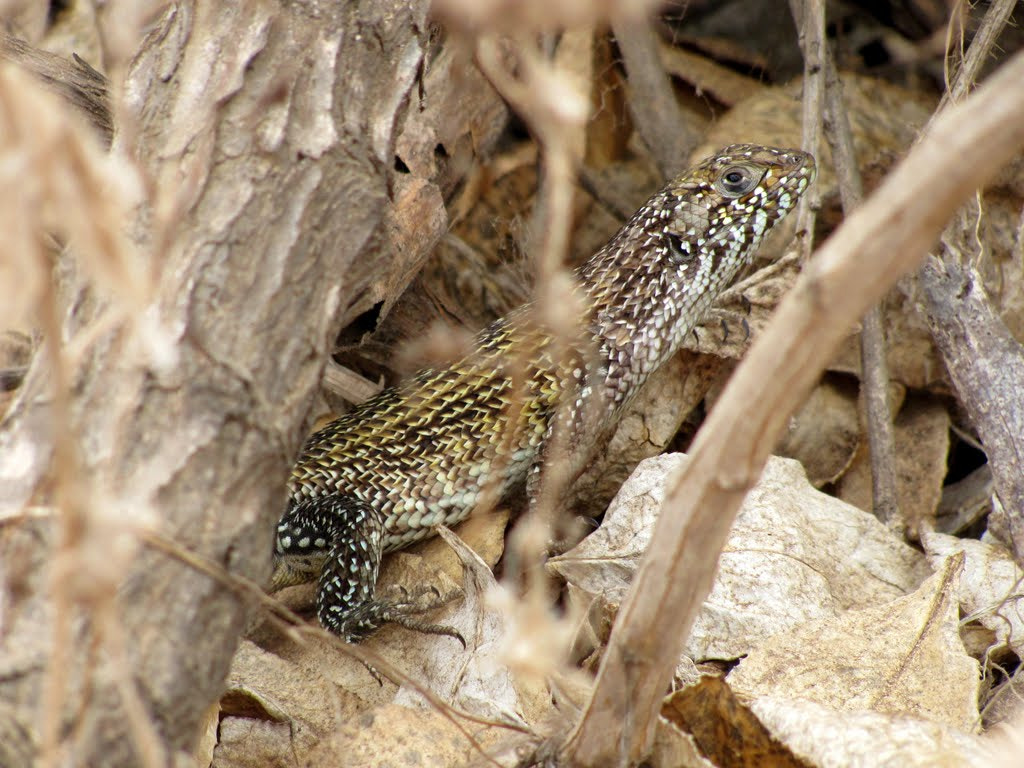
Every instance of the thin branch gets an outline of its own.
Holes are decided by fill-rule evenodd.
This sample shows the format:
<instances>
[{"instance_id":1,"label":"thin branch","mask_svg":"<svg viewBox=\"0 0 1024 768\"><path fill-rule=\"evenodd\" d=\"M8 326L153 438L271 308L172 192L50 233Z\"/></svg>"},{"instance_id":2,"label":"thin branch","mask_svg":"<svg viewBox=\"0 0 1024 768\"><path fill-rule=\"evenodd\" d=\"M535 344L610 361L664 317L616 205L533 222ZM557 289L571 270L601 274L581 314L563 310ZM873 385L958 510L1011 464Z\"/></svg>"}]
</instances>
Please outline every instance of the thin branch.
<instances>
[{"instance_id":1,"label":"thin branch","mask_svg":"<svg viewBox=\"0 0 1024 768\"><path fill-rule=\"evenodd\" d=\"M329 359L324 370L322 386L328 391L343 398L350 403L358 404L377 394L383 389L382 385L365 378L349 368L338 364Z\"/></svg>"},{"instance_id":2,"label":"thin branch","mask_svg":"<svg viewBox=\"0 0 1024 768\"><path fill-rule=\"evenodd\" d=\"M915 267L937 238L945 222L972 190L990 178L1024 143L1024 56L1021 52L963 103L935 119L928 133L864 205L857 209L818 251L730 381L693 444L689 463L670 483L649 549L618 615L590 703L564 750L567 759L581 766L614 765L642 760L652 742L658 707L693 622L712 585L719 554L744 497L760 475L767 458L792 413L805 396L851 325L902 275Z\"/></svg>"},{"instance_id":3,"label":"thin branch","mask_svg":"<svg viewBox=\"0 0 1024 768\"><path fill-rule=\"evenodd\" d=\"M888 398L889 378L886 356L886 345L880 305L876 304L863 316L860 336L861 358L861 393L864 402L871 461L873 512L878 519L902 534L906 524L899 512L895 470L895 444L891 410ZM848 216L861 202L863 195L862 181L857 164L849 122L842 95L842 86L829 50L824 48L825 71L826 133L832 152L844 214Z\"/></svg>"},{"instance_id":4,"label":"thin branch","mask_svg":"<svg viewBox=\"0 0 1024 768\"><path fill-rule=\"evenodd\" d=\"M933 337L941 353L959 398L980 436L991 468L993 485L1005 516L1005 535L1018 563L1024 563L1024 396L1020 390L1024 377L1024 349L1013 337L992 306L983 286L981 276L971 264L967 221L958 233L953 226L943 237L942 257L929 260L919 273ZM990 530L997 527L990 518Z\"/></svg>"},{"instance_id":5,"label":"thin branch","mask_svg":"<svg viewBox=\"0 0 1024 768\"><path fill-rule=\"evenodd\" d=\"M637 131L654 158L664 179L672 178L685 168L690 153L698 143L699 136L678 105L671 82L661 62L656 32L648 19L640 17L613 18L612 27L627 72L630 96L629 107Z\"/></svg>"},{"instance_id":6,"label":"thin branch","mask_svg":"<svg viewBox=\"0 0 1024 768\"><path fill-rule=\"evenodd\" d=\"M798 38L804 61L802 116L802 149L818 157L822 139L822 127L824 83L823 57L825 50L825 13L823 0L790 0L791 11L798 30ZM796 216L796 232L805 234L802 241L802 255L805 262L814 248L814 233L816 214L820 207L820 194L813 185L798 205Z\"/></svg>"},{"instance_id":7,"label":"thin branch","mask_svg":"<svg viewBox=\"0 0 1024 768\"><path fill-rule=\"evenodd\" d=\"M935 344L940 350L957 393L980 437L991 468L994 488L1001 503L1003 518L990 519L990 529L1005 528L1005 536L1018 562L1024 563L1024 451L1020 381L1024 373L1024 351L1008 331L985 292L980 275L971 262L980 247L973 232L981 213L976 206L970 215L964 213L946 229L936 259L928 262L918 275ZM975 84L975 80L1016 5L1012 0L1000 0L990 6L941 104L958 104ZM1013 87L1020 91L1020 82Z\"/></svg>"},{"instance_id":8,"label":"thin branch","mask_svg":"<svg viewBox=\"0 0 1024 768\"><path fill-rule=\"evenodd\" d=\"M542 150L542 180L532 227L530 250L536 259L536 294L531 322L537 323L552 340L546 352L552 360L567 363L576 353L583 338L579 322L584 313L573 290L573 277L564 264L570 241L574 184L581 161L589 102L574 83L525 36L505 39L505 50L518 66L516 76L505 66L497 38L484 36L477 41L476 54L481 70L499 92L525 120L538 139ZM531 514L521 519L510 542L507 574L516 572L510 563L529 562L530 594L543 594L549 586L539 557L555 520L556 503L573 476L565 419L556 414L552 432L546 442L544 461L539 481L530 494ZM518 415L525 403L529 352L527 346L510 367L513 397L506 407L510 424L520 423ZM567 401L559 406L559 414L567 413L571 404ZM502 473L493 467L490 476L501 477ZM505 438L510 442L516 435L512 429Z\"/></svg>"},{"instance_id":9,"label":"thin branch","mask_svg":"<svg viewBox=\"0 0 1024 768\"><path fill-rule=\"evenodd\" d=\"M937 111L944 109L948 104L961 102L977 81L984 63L989 59L993 47L1017 4L1017 0L998 0L992 3L971 43L970 47L959 68L952 84L949 84Z\"/></svg>"},{"instance_id":10,"label":"thin branch","mask_svg":"<svg viewBox=\"0 0 1024 768\"><path fill-rule=\"evenodd\" d=\"M81 500L81 487L76 487L79 476L76 445L67 429L71 424L69 393L69 373L60 345L61 332L59 303L54 285L45 280L39 316L45 342L41 345L49 365L51 408L50 423L53 445L54 500L58 513L59 534L57 546L52 556L55 564L63 564L65 568L53 567L50 578L54 616L52 632L52 649L48 660L40 701L40 749L39 764L45 768L57 764L62 703L68 697L74 615L78 607L70 575L75 570L66 566L84 559L83 541L88 523L87 512ZM43 264L45 258L41 248L35 257ZM111 592L106 599L113 600L115 595Z\"/></svg>"}]
</instances>

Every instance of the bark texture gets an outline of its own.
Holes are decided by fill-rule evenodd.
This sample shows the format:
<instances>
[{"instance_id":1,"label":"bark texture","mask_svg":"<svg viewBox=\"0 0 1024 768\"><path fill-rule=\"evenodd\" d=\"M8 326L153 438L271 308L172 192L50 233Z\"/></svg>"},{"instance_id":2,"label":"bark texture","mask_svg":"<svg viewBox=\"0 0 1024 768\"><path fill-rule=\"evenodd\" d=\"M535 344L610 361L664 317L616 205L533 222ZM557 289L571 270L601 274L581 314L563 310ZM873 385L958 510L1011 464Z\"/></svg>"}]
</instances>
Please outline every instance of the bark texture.
<instances>
[{"instance_id":1,"label":"bark texture","mask_svg":"<svg viewBox=\"0 0 1024 768\"><path fill-rule=\"evenodd\" d=\"M971 252L970 235L973 231L969 216L965 215L946 231L939 256L927 260L919 274L934 339L942 353L951 379L965 409L978 433L986 452L995 490L1001 503L1004 526L1003 537L1019 563L1024 563L1024 472L1022 466L1024 451L1024 396L1020 387L1024 379L1024 347L1016 341L993 307L984 289L982 278L966 256Z\"/></svg>"},{"instance_id":2,"label":"bark texture","mask_svg":"<svg viewBox=\"0 0 1024 768\"><path fill-rule=\"evenodd\" d=\"M120 140L129 140L157 203L140 215L134 229L157 274L159 319L172 340L173 365L158 365L130 329L103 335L73 372L70 424L51 424L43 362L37 361L0 435L0 501L9 509L45 495L54 440L71 442L81 474L87 526L103 494L122 501L104 514L136 524L143 514L182 545L254 580L265 578L287 470L306 430L310 403L336 330L369 282L389 273L395 263L386 218L399 189L392 182L396 136L414 93L424 54L426 2L283 2L223 3L203 1L173 5L144 43L123 85L130 114ZM128 640L128 657L145 706L164 743L178 752L194 747L201 716L216 702L247 615L243 604L214 581L165 556L142 550L120 585L119 617ZM0 640L0 699L11 704L4 733L33 734L51 646L53 618L48 571L54 555L46 523L5 530L1 571L10 593L21 597ZM75 729L75 763L82 765L138 765L132 731L102 665L125 662L88 649L97 623L78 610L63 725ZM445 225L440 192L427 188L425 205L434 214L406 224L405 237L422 257ZM64 331L69 337L103 310L104 302L83 288ZM81 542L100 563L113 541L86 533ZM92 685L92 706L82 706L85 684Z\"/></svg>"}]
</instances>

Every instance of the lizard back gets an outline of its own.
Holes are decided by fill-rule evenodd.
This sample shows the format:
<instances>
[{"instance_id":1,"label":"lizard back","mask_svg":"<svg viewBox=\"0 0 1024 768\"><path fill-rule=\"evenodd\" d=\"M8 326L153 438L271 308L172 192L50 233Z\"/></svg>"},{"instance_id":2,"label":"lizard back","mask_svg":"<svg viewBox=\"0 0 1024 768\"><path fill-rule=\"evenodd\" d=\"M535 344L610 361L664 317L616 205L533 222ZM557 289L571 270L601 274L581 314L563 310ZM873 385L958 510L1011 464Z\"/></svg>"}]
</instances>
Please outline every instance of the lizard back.
<instances>
[{"instance_id":1,"label":"lizard back","mask_svg":"<svg viewBox=\"0 0 1024 768\"><path fill-rule=\"evenodd\" d=\"M429 535L437 524L451 525L472 513L486 493L495 490L499 497L517 488L540 459L558 406L564 406L576 443L586 443L598 429L608 429L650 374L674 353L742 267L750 263L764 236L797 202L816 173L813 158L802 151L734 144L681 175L652 196L605 246L576 271L577 294L585 310L582 338L569 343L570 354L553 360L551 336L534 323L530 304L491 325L478 336L472 353L448 367L425 370L396 387L388 388L315 433L307 442L289 480L289 507L322 496L352 496L369 504L383 516L385 552Z\"/></svg>"}]
</instances>

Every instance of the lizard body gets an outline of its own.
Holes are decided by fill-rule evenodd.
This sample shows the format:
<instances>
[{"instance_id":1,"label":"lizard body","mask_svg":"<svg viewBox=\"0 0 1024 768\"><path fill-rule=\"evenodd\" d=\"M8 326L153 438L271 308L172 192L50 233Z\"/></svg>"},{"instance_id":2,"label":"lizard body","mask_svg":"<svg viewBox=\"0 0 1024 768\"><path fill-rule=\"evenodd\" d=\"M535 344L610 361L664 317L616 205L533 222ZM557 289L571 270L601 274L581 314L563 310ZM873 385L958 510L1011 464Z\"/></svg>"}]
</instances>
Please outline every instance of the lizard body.
<instances>
[{"instance_id":1,"label":"lizard body","mask_svg":"<svg viewBox=\"0 0 1024 768\"><path fill-rule=\"evenodd\" d=\"M750 263L766 233L794 207L815 174L814 158L802 151L734 144L679 176L654 195L577 273L576 298L583 309L582 338L559 347L526 306L497 321L478 336L472 353L447 368L428 369L362 403L309 438L290 476L288 508L276 531L274 588L319 578L317 609L322 625L354 642L388 621L428 629L409 619L410 608L378 598L374 590L382 555L432 534L437 525L451 525L536 479L555 425L564 418L577 464L600 434L614 426L623 408L652 373L674 353L744 266Z\"/></svg>"}]
</instances>

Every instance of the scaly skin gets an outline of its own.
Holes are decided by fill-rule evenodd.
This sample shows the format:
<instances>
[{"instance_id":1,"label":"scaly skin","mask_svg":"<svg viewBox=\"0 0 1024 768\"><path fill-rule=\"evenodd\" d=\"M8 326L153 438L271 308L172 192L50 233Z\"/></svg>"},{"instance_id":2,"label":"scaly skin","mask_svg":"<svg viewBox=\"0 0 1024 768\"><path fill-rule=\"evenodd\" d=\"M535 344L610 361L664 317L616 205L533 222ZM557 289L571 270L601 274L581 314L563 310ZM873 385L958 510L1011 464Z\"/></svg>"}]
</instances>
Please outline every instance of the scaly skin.
<instances>
[{"instance_id":1,"label":"scaly skin","mask_svg":"<svg viewBox=\"0 0 1024 768\"><path fill-rule=\"evenodd\" d=\"M482 331L471 354L447 368L425 370L399 386L385 390L311 436L291 474L288 508L277 529L273 588L319 578L318 615L324 627L355 642L389 621L432 632L439 629L409 619L416 609L374 595L381 555L433 534L435 526L458 523L479 508L518 492L526 483L533 492L554 422L564 417L575 465L580 467L597 438L615 424L623 408L652 373L673 354L743 267L750 263L764 236L793 208L815 175L814 159L801 151L735 144L687 171L658 192L577 273L577 297L585 310L582 338L567 345L568 354L555 355L551 336L535 323L529 304Z\"/></svg>"}]
</instances>

